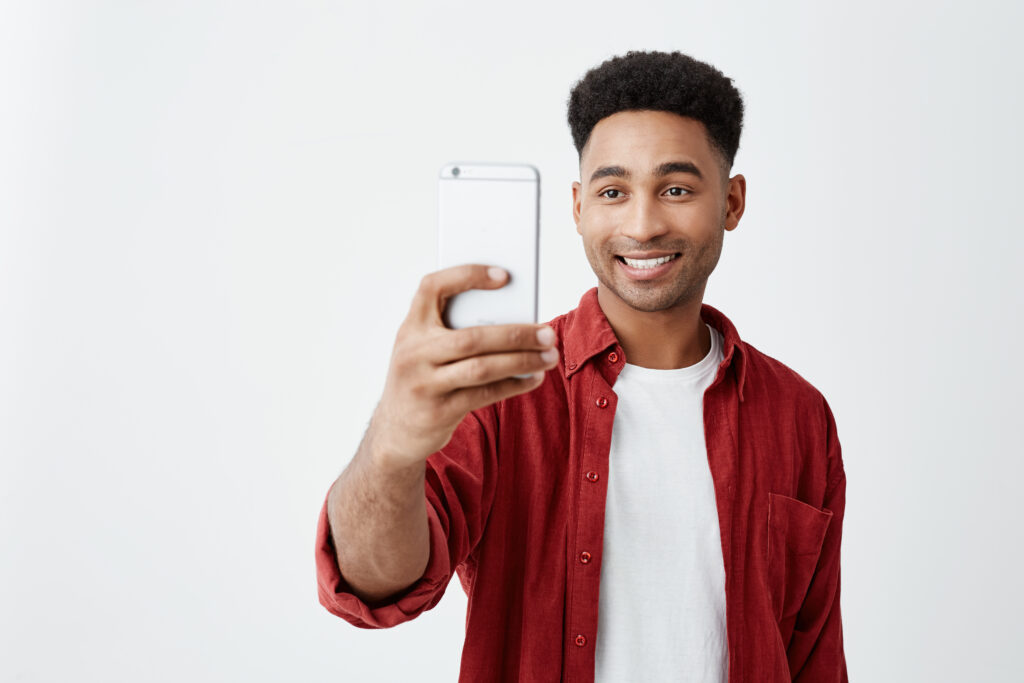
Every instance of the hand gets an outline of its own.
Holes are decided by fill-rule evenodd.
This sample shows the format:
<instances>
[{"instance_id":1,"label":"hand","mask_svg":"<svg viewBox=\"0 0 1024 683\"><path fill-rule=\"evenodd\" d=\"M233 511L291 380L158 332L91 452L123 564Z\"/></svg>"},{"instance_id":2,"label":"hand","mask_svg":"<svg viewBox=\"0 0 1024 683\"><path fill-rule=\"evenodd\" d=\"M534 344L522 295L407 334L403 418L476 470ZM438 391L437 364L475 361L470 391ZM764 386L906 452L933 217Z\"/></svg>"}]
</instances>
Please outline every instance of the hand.
<instances>
[{"instance_id":1,"label":"hand","mask_svg":"<svg viewBox=\"0 0 1024 683\"><path fill-rule=\"evenodd\" d=\"M507 282L508 275L503 269L477 265L462 265L434 272L424 277L415 296L409 314L398 330L382 398L373 416L369 435L374 455L385 466L402 468L421 464L430 455L446 445L460 422L471 411L538 387L543 381L545 371L556 366L558 357L554 331L546 325L528 324L486 325L453 330L444 326L441 315L449 298L470 289L498 289Z\"/></svg>"}]
</instances>

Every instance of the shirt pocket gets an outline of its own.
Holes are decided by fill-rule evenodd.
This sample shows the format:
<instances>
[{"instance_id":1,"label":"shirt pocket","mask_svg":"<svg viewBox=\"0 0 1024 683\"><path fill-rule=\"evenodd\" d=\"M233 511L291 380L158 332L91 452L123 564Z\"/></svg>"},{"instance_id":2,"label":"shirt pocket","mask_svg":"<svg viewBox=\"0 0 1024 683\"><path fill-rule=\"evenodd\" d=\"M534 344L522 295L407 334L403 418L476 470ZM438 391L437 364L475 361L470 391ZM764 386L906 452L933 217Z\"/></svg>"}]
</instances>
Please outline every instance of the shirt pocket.
<instances>
[{"instance_id":1,"label":"shirt pocket","mask_svg":"<svg viewBox=\"0 0 1024 683\"><path fill-rule=\"evenodd\" d=\"M814 574L821 551L826 531L833 516L832 512L781 494L769 493L768 518L768 545L767 554L769 585L774 612L778 622L799 612Z\"/></svg>"}]
</instances>

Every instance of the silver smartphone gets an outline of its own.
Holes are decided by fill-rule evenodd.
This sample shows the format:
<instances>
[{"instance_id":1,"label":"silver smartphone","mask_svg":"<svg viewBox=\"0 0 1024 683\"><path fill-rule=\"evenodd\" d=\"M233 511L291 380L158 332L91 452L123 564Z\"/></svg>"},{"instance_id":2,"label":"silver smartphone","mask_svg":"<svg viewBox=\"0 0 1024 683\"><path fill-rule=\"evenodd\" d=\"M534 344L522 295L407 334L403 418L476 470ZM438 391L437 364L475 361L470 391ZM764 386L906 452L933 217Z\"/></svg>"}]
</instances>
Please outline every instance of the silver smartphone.
<instances>
[{"instance_id":1,"label":"silver smartphone","mask_svg":"<svg viewBox=\"0 0 1024 683\"><path fill-rule=\"evenodd\" d=\"M438 269L464 264L480 264L503 267L510 275L507 285L497 290L471 290L454 296L445 307L444 323L454 329L478 325L537 322L539 219L539 171L529 164L449 163L440 169L438 197Z\"/></svg>"}]
</instances>

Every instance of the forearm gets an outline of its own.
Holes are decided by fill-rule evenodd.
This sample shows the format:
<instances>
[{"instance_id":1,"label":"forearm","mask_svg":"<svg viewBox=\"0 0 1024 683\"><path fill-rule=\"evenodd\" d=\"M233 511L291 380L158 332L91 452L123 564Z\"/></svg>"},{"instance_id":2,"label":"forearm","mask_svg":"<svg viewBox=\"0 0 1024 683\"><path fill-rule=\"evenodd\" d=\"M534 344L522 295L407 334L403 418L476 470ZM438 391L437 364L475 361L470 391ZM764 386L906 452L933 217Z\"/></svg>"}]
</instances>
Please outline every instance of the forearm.
<instances>
[{"instance_id":1,"label":"forearm","mask_svg":"<svg viewBox=\"0 0 1024 683\"><path fill-rule=\"evenodd\" d=\"M428 563L430 550L425 491L425 464L421 462L414 466L389 467L385 458L374 450L372 434L368 433L355 456L333 485L328 497L328 515L340 570L355 595L367 602L374 602L390 596L408 587L421 577Z\"/></svg>"}]
</instances>

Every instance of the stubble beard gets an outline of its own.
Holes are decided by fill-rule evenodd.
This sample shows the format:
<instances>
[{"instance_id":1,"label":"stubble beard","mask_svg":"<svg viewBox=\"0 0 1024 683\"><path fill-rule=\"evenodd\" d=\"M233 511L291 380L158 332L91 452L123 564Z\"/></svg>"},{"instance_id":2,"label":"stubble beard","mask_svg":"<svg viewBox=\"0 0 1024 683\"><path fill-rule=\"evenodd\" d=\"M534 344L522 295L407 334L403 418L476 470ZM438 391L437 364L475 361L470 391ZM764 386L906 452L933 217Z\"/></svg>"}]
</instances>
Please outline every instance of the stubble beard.
<instances>
[{"instance_id":1,"label":"stubble beard","mask_svg":"<svg viewBox=\"0 0 1024 683\"><path fill-rule=\"evenodd\" d=\"M719 261L724 240L724 221L712 239L704 243L677 243L653 244L637 251L656 250L678 252L677 260L682 261L676 267L673 279L668 282L639 282L629 280L620 272L614 249L591 249L588 245L585 250L593 270L602 286L613 293L629 307L642 312L655 312L681 305L702 297L708 279Z\"/></svg>"}]
</instances>

